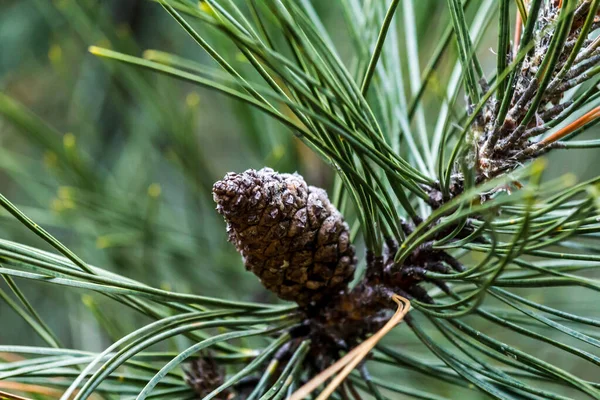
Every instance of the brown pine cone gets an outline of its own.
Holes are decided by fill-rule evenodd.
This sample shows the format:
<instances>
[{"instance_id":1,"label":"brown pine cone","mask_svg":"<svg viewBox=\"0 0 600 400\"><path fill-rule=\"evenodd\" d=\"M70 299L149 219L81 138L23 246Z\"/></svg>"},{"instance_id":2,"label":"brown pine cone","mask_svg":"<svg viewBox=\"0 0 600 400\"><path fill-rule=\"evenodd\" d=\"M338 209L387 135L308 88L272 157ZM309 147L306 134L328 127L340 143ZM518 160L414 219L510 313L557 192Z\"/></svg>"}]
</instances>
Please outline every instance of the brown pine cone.
<instances>
[{"instance_id":1,"label":"brown pine cone","mask_svg":"<svg viewBox=\"0 0 600 400\"><path fill-rule=\"evenodd\" d=\"M213 197L217 204L217 211L224 216L228 224L229 239L243 256L246 267L259 277L265 287L283 299L294 301L303 306L317 303L326 295L336 293L345 288L352 278L356 263L354 249L350 242L349 229L342 216L329 200L324 190L308 185L299 174L279 174L268 168L258 170L248 170L240 174L228 173L224 179L215 183L213 189Z\"/></svg>"}]
</instances>

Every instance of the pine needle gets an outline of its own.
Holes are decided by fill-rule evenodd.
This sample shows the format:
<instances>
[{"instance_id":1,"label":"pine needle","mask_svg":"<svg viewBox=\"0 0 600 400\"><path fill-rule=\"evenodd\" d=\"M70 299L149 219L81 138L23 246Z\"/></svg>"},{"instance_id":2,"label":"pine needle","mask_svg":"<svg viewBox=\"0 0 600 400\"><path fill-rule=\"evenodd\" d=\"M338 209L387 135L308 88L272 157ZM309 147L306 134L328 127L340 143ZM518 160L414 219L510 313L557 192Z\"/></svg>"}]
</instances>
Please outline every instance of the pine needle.
<instances>
[{"instance_id":1,"label":"pine needle","mask_svg":"<svg viewBox=\"0 0 600 400\"><path fill-rule=\"evenodd\" d=\"M32 399L16 395L7 392L1 391L0 392L0 400L32 400Z\"/></svg>"},{"instance_id":2,"label":"pine needle","mask_svg":"<svg viewBox=\"0 0 600 400\"><path fill-rule=\"evenodd\" d=\"M600 115L600 105L585 114L568 125L545 138L538 143L538 145L548 145L557 141L583 126L597 119Z\"/></svg>"},{"instance_id":3,"label":"pine needle","mask_svg":"<svg viewBox=\"0 0 600 400\"><path fill-rule=\"evenodd\" d=\"M521 38L523 23L523 21L520 13L518 12L516 13L515 30L513 44L513 58L517 56Z\"/></svg>"},{"instance_id":4,"label":"pine needle","mask_svg":"<svg viewBox=\"0 0 600 400\"><path fill-rule=\"evenodd\" d=\"M56 399L60 398L62 394L61 390L51 388L39 385L8 381L2 381L0 384L0 389L7 389L27 393L34 395L40 395ZM0 390L0 400L8 399L13 400L33 400L29 398L16 395ZM94 394L89 399L97 400L102 398Z\"/></svg>"},{"instance_id":5,"label":"pine needle","mask_svg":"<svg viewBox=\"0 0 600 400\"><path fill-rule=\"evenodd\" d=\"M398 295L393 295L392 298L398 305L396 312L382 328L335 363L321 372L300 388L291 396L289 400L300 400L306 397L337 372L341 371L320 394L316 400L324 400L328 398L352 371L376 345L386 334L403 320L405 316L410 310L410 302L405 298Z\"/></svg>"}]
</instances>

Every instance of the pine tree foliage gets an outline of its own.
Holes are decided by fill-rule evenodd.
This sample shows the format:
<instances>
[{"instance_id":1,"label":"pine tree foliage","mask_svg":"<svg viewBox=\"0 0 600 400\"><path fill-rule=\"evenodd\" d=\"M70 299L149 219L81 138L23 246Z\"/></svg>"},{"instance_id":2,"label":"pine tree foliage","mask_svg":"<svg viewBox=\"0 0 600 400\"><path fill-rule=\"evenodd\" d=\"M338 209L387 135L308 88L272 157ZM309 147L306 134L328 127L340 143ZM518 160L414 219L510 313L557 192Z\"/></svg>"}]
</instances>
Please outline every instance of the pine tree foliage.
<instances>
[{"instance_id":1,"label":"pine tree foliage","mask_svg":"<svg viewBox=\"0 0 600 400\"><path fill-rule=\"evenodd\" d=\"M157 288L98 267L79 257L1 194L0 203L7 212L56 251L50 252L0 239L0 272L11 292L0 291L0 296L48 346L0 346L0 351L24 357L0 365L0 382L12 382L21 394L36 386L58 391L61 399L84 399L99 394L108 398L218 398L283 399L378 328L390 317L389 290L410 299L413 309L396 330L400 336L379 344L338 389L334 398L446 398L427 387L411 384L409 376L422 376L464 392L499 399L600 398L599 321L579 311L566 311L546 301L557 291L569 287L595 299L600 286L593 274L600 264L600 176L577 184L569 174L557 179L544 179L548 153L600 147L600 140L577 137L599 121L599 0L447 0L444 5L448 23L433 54L420 54L412 1L341 0L333 2L343 13L354 45L349 60L338 51L328 29L310 0L204 0L157 0L160 6L214 62L203 64L156 50L145 51L141 57L93 45L89 52L107 60L109 67L128 70L132 90L150 94L152 89L138 84L137 75L144 69L210 89L250 106L283 125L332 167L336 174L334 190L327 196L291 175L282 178L266 169L264 180L290 180L286 187L304 188L307 205L315 192L330 214L341 213L347 222L336 235L336 245L346 249L339 284L348 282L354 266L352 243L364 243L366 251L356 250L360 267L351 294L315 316L304 309L306 287L270 288L284 298L296 300L301 306L239 301ZM65 348L17 286L23 279L96 293L152 319L150 323L119 337L100 353ZM40 144L53 134L52 128L8 96L0 95L0 113L21 130L36 132ZM94 173L87 158L73 158L66 148L51 144L71 179L84 185ZM481 36L492 27L498 32L493 68L483 59L492 53L481 51ZM173 352L154 352L151 346L179 337L188 345ZM417 356L408 347L409 337L429 350ZM448 77L440 71L446 59L457 61ZM575 359L590 367L571 371L569 361ZM220 212L236 214L235 207L220 201ZM375 281L386 289L375 295L371 290ZM150 102L146 105L161 116L166 112ZM426 100L439 104L431 114ZM333 322L352 321L338 330ZM241 251L245 244L237 236L234 240ZM201 188L209 194L212 181Z\"/></svg>"}]
</instances>

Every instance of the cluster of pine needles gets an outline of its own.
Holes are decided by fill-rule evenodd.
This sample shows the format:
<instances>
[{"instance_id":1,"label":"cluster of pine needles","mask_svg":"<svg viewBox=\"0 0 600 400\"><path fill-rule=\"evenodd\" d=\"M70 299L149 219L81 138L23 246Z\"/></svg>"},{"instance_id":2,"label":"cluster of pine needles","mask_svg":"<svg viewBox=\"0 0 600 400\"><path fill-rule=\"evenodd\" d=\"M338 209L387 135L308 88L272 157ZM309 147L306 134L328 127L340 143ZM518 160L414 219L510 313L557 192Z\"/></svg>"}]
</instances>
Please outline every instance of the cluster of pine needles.
<instances>
[{"instance_id":1,"label":"cluster of pine needles","mask_svg":"<svg viewBox=\"0 0 600 400\"><path fill-rule=\"evenodd\" d=\"M87 398L244 399L299 399L314 389L337 399L409 397L440 400L448 398L428 387L411 385L408 377L423 376L466 394L474 390L496 399L539 399L600 398L599 319L553 307L549 301L561 287L591 298L598 295L600 283L592 274L600 265L600 176L577 184L570 175L544 180L546 159L539 157L551 151L600 147L600 139L573 140L600 120L600 41L598 37L600 0L447 0L447 26L423 69L412 1L341 0L333 3L343 11L353 51L349 60L339 54L324 22L309 0L275 0L238 2L231 0L158 0L165 11L214 62L208 65L157 50L146 50L141 57L94 45L89 51L113 64L122 63L135 74L145 69L222 93L258 110L282 124L333 168L337 176L330 197L352 228L352 241L363 243L372 257L385 257L401 268L421 250L448 253L462 268L438 271L424 261L421 286L428 299L393 297L399 308L388 324L339 357L340 361L321 372L309 367L315 346L310 337L297 334L303 317L294 305L238 301L156 288L92 265L77 255L0 194L0 205L26 228L55 249L54 253L0 239L0 272L9 289L0 296L48 346L0 346L0 397L11 399L53 398L82 400ZM98 293L153 320L97 353L64 347L18 286L25 280ZM44 124L14 100L0 96L0 113L21 129L51 133ZM172 351L151 351L153 346L177 337L189 347ZM481 50L483 37L490 26L498 33L494 53ZM395 343L380 342L381 336L402 320ZM428 349L417 356L402 342L411 337ZM87 159L78 159L70 164L75 175L85 171ZM482 57L496 57L496 68L485 70ZM573 359L589 368L573 371L568 367ZM442 89L433 90L432 81L443 81ZM448 64L454 65L448 75L440 71ZM561 355L550 360L544 355L551 351Z\"/></svg>"}]
</instances>

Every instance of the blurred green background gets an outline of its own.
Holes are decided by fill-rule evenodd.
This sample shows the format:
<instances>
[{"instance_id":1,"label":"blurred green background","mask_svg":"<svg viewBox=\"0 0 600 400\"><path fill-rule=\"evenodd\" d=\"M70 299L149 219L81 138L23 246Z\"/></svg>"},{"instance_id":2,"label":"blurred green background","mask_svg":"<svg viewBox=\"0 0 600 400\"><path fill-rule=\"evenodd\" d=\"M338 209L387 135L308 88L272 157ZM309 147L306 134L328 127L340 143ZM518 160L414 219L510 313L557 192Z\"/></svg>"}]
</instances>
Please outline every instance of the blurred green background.
<instances>
[{"instance_id":1,"label":"blurred green background","mask_svg":"<svg viewBox=\"0 0 600 400\"><path fill-rule=\"evenodd\" d=\"M275 301L243 267L239 256L226 241L225 224L215 211L210 192L212 184L227 172L267 166L283 172L300 172L310 184L330 188L332 171L279 124L242 104L218 94L165 77L96 58L87 52L88 45L98 45L137 55L148 49L172 52L202 63L214 64L183 31L156 3L144 0L4 0L0 2L0 104L11 112L0 118L0 192L89 263L159 287L181 291L243 300ZM103 350L109 342L147 321L141 316L90 292L65 291L52 286L22 282L21 286L33 304L67 346L92 351ZM425 65L447 20L444 0L415 1L416 24L420 42L421 65ZM598 173L597 151L579 151L575 157L560 153L551 155L547 178L573 171L581 180ZM4 302L0 301L0 344L39 345L44 344ZM344 27L344 17L333 1L314 1L344 60L352 57L350 39ZM582 291L577 293L554 290L546 304L587 315L595 307ZM0 237L50 250L47 246L6 213L0 212ZM455 55L453 48L425 99L426 115L434 115L439 100L436 96L452 66ZM244 59L230 43L215 35L213 42L243 66ZM483 59L495 44L494 28L488 30L480 48ZM403 346L418 346L413 336L398 335ZM493 68L494 56L484 63ZM416 375L421 383L428 384L422 375ZM598 135L595 130L585 136Z\"/></svg>"}]
</instances>

